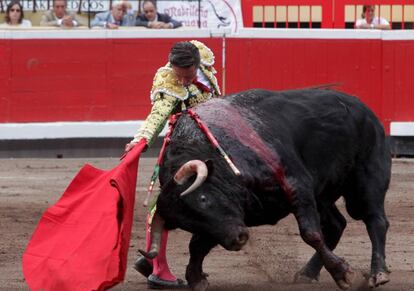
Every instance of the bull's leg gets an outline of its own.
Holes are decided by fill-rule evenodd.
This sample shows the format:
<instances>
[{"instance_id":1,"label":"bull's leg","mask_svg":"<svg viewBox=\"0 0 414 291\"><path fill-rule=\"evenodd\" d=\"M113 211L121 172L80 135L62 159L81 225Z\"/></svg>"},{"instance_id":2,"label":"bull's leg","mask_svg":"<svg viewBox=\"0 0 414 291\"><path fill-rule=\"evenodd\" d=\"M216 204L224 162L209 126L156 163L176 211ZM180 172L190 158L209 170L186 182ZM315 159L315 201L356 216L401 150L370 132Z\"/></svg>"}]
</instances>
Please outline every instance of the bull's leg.
<instances>
[{"instance_id":1,"label":"bull's leg","mask_svg":"<svg viewBox=\"0 0 414 291\"><path fill-rule=\"evenodd\" d=\"M208 287L207 274L204 273L202 267L203 261L205 257L210 251L213 248L217 245L217 242L210 237L194 234L190 242L189 248L190 254L190 258L189 263L186 270L186 279L188 283L192 290L199 291L205 291Z\"/></svg>"},{"instance_id":2,"label":"bull's leg","mask_svg":"<svg viewBox=\"0 0 414 291\"><path fill-rule=\"evenodd\" d=\"M346 220L343 216L339 211L335 205L319 205L319 210L321 222L322 231L326 244L330 250L334 250L338 243L346 226ZM320 271L323 266L323 262L319 254L316 252L308 262L295 276L295 282L309 282L313 280L318 280Z\"/></svg>"},{"instance_id":3,"label":"bull's leg","mask_svg":"<svg viewBox=\"0 0 414 291\"><path fill-rule=\"evenodd\" d=\"M371 173L373 174L362 181L359 182L365 187L360 187L361 191L363 188L364 194L360 197L364 197L361 202L364 211L362 211L362 219L365 224L371 241L372 247L371 272L369 282L370 287L375 287L387 283L389 280L389 271L386 265L385 256L386 235L389 225L384 209L384 203L385 193L388 187L388 180L382 177L378 177L378 167L373 167ZM367 171L364 172L368 175ZM384 172L387 173L386 169Z\"/></svg>"},{"instance_id":4,"label":"bull's leg","mask_svg":"<svg viewBox=\"0 0 414 291\"><path fill-rule=\"evenodd\" d=\"M386 235L389 224L384 211L383 200L374 202L372 199L353 199L348 197L347 203L346 204L348 212L352 218L359 220L362 219L365 224L371 241L372 247L371 270L370 276L368 280L370 287L375 287L387 283L389 280L389 271L386 265L385 258ZM353 197L364 197L357 194L358 196Z\"/></svg>"},{"instance_id":5,"label":"bull's leg","mask_svg":"<svg viewBox=\"0 0 414 291\"><path fill-rule=\"evenodd\" d=\"M372 245L371 271L369 281L370 287L375 287L389 282L389 271L386 265L385 256L386 235L389 225L384 209L385 194L388 188L390 178L391 166L391 161L388 153L383 154L382 158L377 156L374 151L370 160L366 161L354 171L355 175L350 178L349 185L350 191L345 196L347 210L351 217L358 220L363 220L366 226Z\"/></svg>"},{"instance_id":6,"label":"bull's leg","mask_svg":"<svg viewBox=\"0 0 414 291\"><path fill-rule=\"evenodd\" d=\"M363 220L366 225L367 229L372 245L371 273L371 277L369 279L369 287L376 287L386 283L390 280L388 275L389 271L386 266L385 257L385 253L386 233L389 226L389 223L386 217L383 208L378 213L365 217Z\"/></svg>"},{"instance_id":7,"label":"bull's leg","mask_svg":"<svg viewBox=\"0 0 414 291\"><path fill-rule=\"evenodd\" d=\"M365 197L369 195L357 192L351 197L347 196L346 204L347 210L351 217L358 220L363 220L365 224L371 241L372 247L371 270L369 281L370 287L375 287L387 283L389 280L389 271L386 265L385 258L386 232L389 226L389 223L386 217L384 209L384 195L375 195L372 191L368 194L372 197Z\"/></svg>"},{"instance_id":8,"label":"bull's leg","mask_svg":"<svg viewBox=\"0 0 414 291\"><path fill-rule=\"evenodd\" d=\"M327 270L329 272L340 288L345 289L350 287L354 274L347 263L332 252L324 241L320 224L318 212L316 207L316 203L312 194L305 190L301 191L296 189L294 196L293 207L293 213L294 213L298 223L301 236L304 241L312 247L314 248L321 258L323 264Z\"/></svg>"}]
</instances>

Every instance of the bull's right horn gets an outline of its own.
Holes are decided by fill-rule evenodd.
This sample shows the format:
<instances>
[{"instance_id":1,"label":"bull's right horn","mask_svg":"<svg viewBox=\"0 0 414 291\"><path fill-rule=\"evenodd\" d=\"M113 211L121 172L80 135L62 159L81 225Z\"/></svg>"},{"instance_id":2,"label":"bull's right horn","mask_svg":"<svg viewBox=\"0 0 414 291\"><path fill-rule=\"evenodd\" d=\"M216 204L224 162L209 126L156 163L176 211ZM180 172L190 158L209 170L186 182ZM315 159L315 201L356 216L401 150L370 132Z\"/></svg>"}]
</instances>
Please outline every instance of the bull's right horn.
<instances>
[{"instance_id":1,"label":"bull's right horn","mask_svg":"<svg viewBox=\"0 0 414 291\"><path fill-rule=\"evenodd\" d=\"M191 176L196 172L197 176L193 184L183 192L179 196L183 196L193 191L199 187L206 179L208 175L208 170L206 165L203 161L197 160L191 160L186 163L180 167L180 168L177 172L174 177L174 181L179 185L184 184L188 179Z\"/></svg>"},{"instance_id":2,"label":"bull's right horn","mask_svg":"<svg viewBox=\"0 0 414 291\"><path fill-rule=\"evenodd\" d=\"M139 251L142 255L148 259L152 259L156 257L158 255L161 243L161 239L162 233L164 226L164 222L165 222L155 211L151 224L151 244L148 252L147 252L143 250L139 249Z\"/></svg>"}]
</instances>

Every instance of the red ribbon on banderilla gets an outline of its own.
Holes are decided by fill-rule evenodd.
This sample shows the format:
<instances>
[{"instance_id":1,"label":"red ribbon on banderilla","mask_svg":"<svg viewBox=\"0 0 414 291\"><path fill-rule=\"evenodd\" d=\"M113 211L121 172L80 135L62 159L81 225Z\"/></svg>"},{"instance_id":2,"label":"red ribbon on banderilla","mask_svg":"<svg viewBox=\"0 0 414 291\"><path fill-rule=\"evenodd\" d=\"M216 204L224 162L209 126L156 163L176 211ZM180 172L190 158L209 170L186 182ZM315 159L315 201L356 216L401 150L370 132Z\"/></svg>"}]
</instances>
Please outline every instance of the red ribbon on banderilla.
<instances>
[{"instance_id":1,"label":"red ribbon on banderilla","mask_svg":"<svg viewBox=\"0 0 414 291\"><path fill-rule=\"evenodd\" d=\"M240 170L236 167L222 147L220 145L217 140L212 133L208 128L202 121L200 117L192 110L188 109L187 111L190 117L193 118L196 123L200 129L206 136L207 138L213 146L224 159L227 163L233 172L236 176L240 176L241 174ZM154 169L147 192L147 196L143 204L145 206L147 206L151 195L152 195L153 188L158 176L160 167L165 150L171 139L171 135L173 131L176 122L178 118L182 113L178 113L171 116L169 120L169 128L167 133L164 139L163 144L158 157L157 162Z\"/></svg>"}]
</instances>

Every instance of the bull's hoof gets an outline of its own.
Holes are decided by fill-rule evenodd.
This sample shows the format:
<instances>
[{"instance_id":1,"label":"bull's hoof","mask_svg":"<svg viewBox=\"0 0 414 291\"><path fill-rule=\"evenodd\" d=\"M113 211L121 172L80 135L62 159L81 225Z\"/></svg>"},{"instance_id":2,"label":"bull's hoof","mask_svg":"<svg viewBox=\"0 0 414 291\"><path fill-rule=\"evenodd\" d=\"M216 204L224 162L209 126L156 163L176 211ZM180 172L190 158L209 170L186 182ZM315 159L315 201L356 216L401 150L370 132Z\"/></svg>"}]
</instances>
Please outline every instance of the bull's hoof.
<instances>
[{"instance_id":1,"label":"bull's hoof","mask_svg":"<svg viewBox=\"0 0 414 291\"><path fill-rule=\"evenodd\" d=\"M355 273L349 268L345 273L344 271L342 278L341 278L335 281L340 289L345 290L351 287L352 283L355 278Z\"/></svg>"},{"instance_id":2,"label":"bull's hoof","mask_svg":"<svg viewBox=\"0 0 414 291\"><path fill-rule=\"evenodd\" d=\"M295 274L294 279L294 283L299 283L297 284L306 283L310 283L314 281L319 281L319 275L315 276L317 277L310 276L303 272L304 271L299 271Z\"/></svg>"},{"instance_id":3,"label":"bull's hoof","mask_svg":"<svg viewBox=\"0 0 414 291\"><path fill-rule=\"evenodd\" d=\"M208 280L206 279L202 279L202 280L196 283L194 283L190 284L191 289L194 291L206 291L208 289L209 285Z\"/></svg>"},{"instance_id":4,"label":"bull's hoof","mask_svg":"<svg viewBox=\"0 0 414 291\"><path fill-rule=\"evenodd\" d=\"M368 278L368 286L371 288L377 287L381 285L385 284L390 281L389 274L390 273L384 272L379 272L373 275Z\"/></svg>"}]
</instances>

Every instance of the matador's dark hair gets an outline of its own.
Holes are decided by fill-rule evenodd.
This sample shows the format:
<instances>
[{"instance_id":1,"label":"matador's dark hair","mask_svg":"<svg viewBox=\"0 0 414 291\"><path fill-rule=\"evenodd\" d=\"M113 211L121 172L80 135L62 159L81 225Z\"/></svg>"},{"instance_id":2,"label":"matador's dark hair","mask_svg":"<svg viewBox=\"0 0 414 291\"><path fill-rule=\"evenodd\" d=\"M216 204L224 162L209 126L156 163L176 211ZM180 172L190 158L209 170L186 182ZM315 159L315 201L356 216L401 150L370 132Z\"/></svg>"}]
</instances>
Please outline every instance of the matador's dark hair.
<instances>
[{"instance_id":1,"label":"matador's dark hair","mask_svg":"<svg viewBox=\"0 0 414 291\"><path fill-rule=\"evenodd\" d=\"M198 49L193 43L186 41L176 43L171 49L169 56L169 62L173 65L182 68L188 68L194 65L194 66L198 67L200 63L200 54Z\"/></svg>"}]
</instances>

